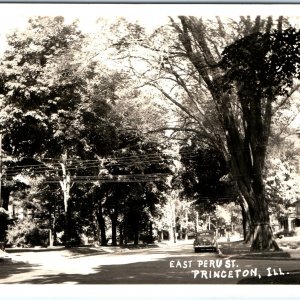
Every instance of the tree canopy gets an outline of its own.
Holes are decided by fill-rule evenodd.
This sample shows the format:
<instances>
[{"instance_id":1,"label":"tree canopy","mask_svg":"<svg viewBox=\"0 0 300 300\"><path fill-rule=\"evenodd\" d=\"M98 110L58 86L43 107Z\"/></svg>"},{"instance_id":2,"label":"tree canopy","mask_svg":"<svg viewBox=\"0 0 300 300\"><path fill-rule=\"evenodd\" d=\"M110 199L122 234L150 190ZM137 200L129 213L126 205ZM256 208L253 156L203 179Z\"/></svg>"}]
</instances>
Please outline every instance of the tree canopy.
<instances>
[{"instance_id":1,"label":"tree canopy","mask_svg":"<svg viewBox=\"0 0 300 300\"><path fill-rule=\"evenodd\" d=\"M271 131L272 118L277 110L289 101L291 96L299 86L294 82L299 73L299 31L289 25L283 17L275 20L271 17L264 19L258 16L255 20L242 17L239 23L231 20L223 22L218 16L215 20L207 20L203 18L179 16L177 20L170 18L171 26L159 29L146 39L140 31L139 38L127 39L127 45L124 51L131 60L140 55L153 68L143 78L144 83L156 88L176 109L175 111L179 125L168 124L160 130L187 131L192 132L199 140L203 140L221 151L226 159L237 188L241 205L248 218L249 234L253 249L264 249L277 248L270 226L268 204L266 197L264 179L265 165L268 143ZM143 56L137 45L148 53ZM132 45L131 52L128 48L128 42Z\"/></svg>"},{"instance_id":2,"label":"tree canopy","mask_svg":"<svg viewBox=\"0 0 300 300\"><path fill-rule=\"evenodd\" d=\"M239 21L217 17L213 19L180 16L176 19L170 18L169 23L150 32L137 23L133 24L123 19L105 28L102 40L100 31L96 42L80 31L77 22L67 24L62 17L38 17L30 19L26 30L8 36L8 47L0 63L0 130L3 134L3 149L8 158L4 165L6 181L14 186L17 178L30 178L25 182L39 199L37 209L48 208L49 225L54 229L64 223L65 241L70 241L87 227L95 229L103 245L107 243L107 226L111 228L112 242L116 245L118 231L124 243L131 237L137 244L140 233L153 232L153 224L163 223L164 205L174 212L182 206L176 202L183 194L198 201L204 198L219 200L226 193L238 199L243 215L247 235L246 240L251 241L253 250L277 249L270 224L270 194L282 199L282 192L290 181L281 178L281 191L275 191L274 184L280 175L274 175L276 168L287 169L286 164L270 157L270 144L276 140L277 120L283 120L283 108L287 108L298 88L300 32L284 18L252 18L241 17ZM7 208L9 193L18 193L7 186L3 189L7 195L4 209ZM186 208L182 208L181 219L187 224ZM101 60L96 50L105 54L106 59ZM194 153L194 159L189 159L185 153ZM178 198L171 200L173 188ZM31 192L24 198L33 199ZM113 63L109 68L108 57ZM181 165L177 160L181 156Z\"/></svg>"}]
</instances>

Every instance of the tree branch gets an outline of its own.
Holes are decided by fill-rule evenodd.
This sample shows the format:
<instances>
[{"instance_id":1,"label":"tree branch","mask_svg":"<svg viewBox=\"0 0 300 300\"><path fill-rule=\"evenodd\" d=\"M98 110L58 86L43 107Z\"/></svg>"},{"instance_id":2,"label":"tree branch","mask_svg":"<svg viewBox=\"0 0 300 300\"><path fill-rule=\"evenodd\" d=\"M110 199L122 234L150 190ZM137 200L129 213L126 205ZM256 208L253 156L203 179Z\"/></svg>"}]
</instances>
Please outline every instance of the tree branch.
<instances>
[{"instance_id":1,"label":"tree branch","mask_svg":"<svg viewBox=\"0 0 300 300\"><path fill-rule=\"evenodd\" d=\"M295 87L291 89L291 90L285 98L280 102L276 108L275 107L273 111L273 115L283 106L284 106L290 98L295 92L299 90L300 86L300 84L296 84L298 85L295 85Z\"/></svg>"},{"instance_id":2,"label":"tree branch","mask_svg":"<svg viewBox=\"0 0 300 300\"><path fill-rule=\"evenodd\" d=\"M175 131L179 132L177 131L190 132L194 132L194 133L205 136L206 135L203 135L203 132L197 130L192 128L178 127L171 127L165 126L167 127L162 127L146 132L146 134L149 133L153 133L165 131L170 130Z\"/></svg>"}]
</instances>

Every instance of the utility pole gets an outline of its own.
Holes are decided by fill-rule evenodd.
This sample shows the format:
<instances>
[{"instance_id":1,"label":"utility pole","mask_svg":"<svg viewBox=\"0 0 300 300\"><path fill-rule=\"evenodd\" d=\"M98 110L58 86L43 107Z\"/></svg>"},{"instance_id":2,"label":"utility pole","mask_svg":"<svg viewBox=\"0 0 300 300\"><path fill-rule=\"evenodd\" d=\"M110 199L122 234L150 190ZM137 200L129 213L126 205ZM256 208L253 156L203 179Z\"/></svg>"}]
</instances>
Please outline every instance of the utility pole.
<instances>
[{"instance_id":1,"label":"utility pole","mask_svg":"<svg viewBox=\"0 0 300 300\"><path fill-rule=\"evenodd\" d=\"M199 232L199 214L197 210L196 213L196 233Z\"/></svg>"}]
</instances>

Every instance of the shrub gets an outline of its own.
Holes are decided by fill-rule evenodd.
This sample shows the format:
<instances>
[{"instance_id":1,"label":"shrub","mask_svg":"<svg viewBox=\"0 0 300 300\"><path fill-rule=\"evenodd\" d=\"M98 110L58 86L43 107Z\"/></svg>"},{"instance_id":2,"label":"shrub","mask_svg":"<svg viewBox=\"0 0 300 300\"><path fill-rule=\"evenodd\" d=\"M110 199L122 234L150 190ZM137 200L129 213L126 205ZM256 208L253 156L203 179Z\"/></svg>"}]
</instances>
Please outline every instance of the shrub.
<instances>
[{"instance_id":1,"label":"shrub","mask_svg":"<svg viewBox=\"0 0 300 300\"><path fill-rule=\"evenodd\" d=\"M22 247L28 247L41 246L46 247L49 242L49 236L48 238L49 231L45 229L40 229L38 225L32 220L28 220L24 219L26 220L21 220L17 221L14 225L9 226L7 233L7 244L11 246Z\"/></svg>"}]
</instances>

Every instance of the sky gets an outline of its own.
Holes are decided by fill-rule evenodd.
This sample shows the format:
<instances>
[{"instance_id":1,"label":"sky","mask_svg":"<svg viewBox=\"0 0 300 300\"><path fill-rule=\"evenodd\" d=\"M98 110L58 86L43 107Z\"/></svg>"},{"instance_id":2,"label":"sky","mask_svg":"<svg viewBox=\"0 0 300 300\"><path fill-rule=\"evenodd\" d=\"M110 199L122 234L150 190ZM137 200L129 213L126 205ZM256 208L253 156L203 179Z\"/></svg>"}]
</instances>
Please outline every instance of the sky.
<instances>
[{"instance_id":1,"label":"sky","mask_svg":"<svg viewBox=\"0 0 300 300\"><path fill-rule=\"evenodd\" d=\"M268 4L254 5L226 4L222 5L216 4L207 5L203 4L10 4L0 3L0 29L2 33L13 28L17 28L24 27L26 23L26 19L30 16L44 15L49 16L62 15L69 19L80 18L83 27L87 30L92 28L96 19L100 16L111 18L118 16L125 16L131 20L140 20L145 25L152 26L166 21L168 15L175 16L179 15L214 16L218 15L229 16L250 15L255 16L259 14L263 16L276 15L286 15L295 16L295 12L299 11L299 5L272 5Z\"/></svg>"},{"instance_id":2,"label":"sky","mask_svg":"<svg viewBox=\"0 0 300 300\"><path fill-rule=\"evenodd\" d=\"M29 17L36 16L55 16L59 15L64 16L66 21L69 22L79 18L81 31L92 32L95 28L95 22L99 17L111 19L122 16L132 21L139 21L144 27L155 27L168 21L168 16L189 15L214 17L216 15L235 18L241 15L249 15L254 16L259 15L264 16L275 15L287 15L292 17L291 21L293 25L299 24L300 14L295 16L295 12L299 11L299 5L282 5L262 4L258 5L250 4L222 4L159 4L34 4L0 3L0 51L3 51L6 35L17 29L25 29Z\"/></svg>"},{"instance_id":3,"label":"sky","mask_svg":"<svg viewBox=\"0 0 300 300\"><path fill-rule=\"evenodd\" d=\"M95 22L100 17L111 19L122 16L132 21L139 21L144 27L155 27L168 21L168 16L189 15L214 17L216 15L235 18L241 15L249 15L254 16L259 15L264 16L275 15L285 15L292 16L291 22L295 25L299 23L300 11L298 16L294 14L299 10L299 5L282 5L262 4L258 5L250 4L222 4L159 4L34 4L0 3L0 51L2 52L4 47L6 35L17 29L25 29L29 17L36 16L55 16L59 15L64 16L66 21L69 22L79 18L81 31L92 32L95 28Z\"/></svg>"}]
</instances>

